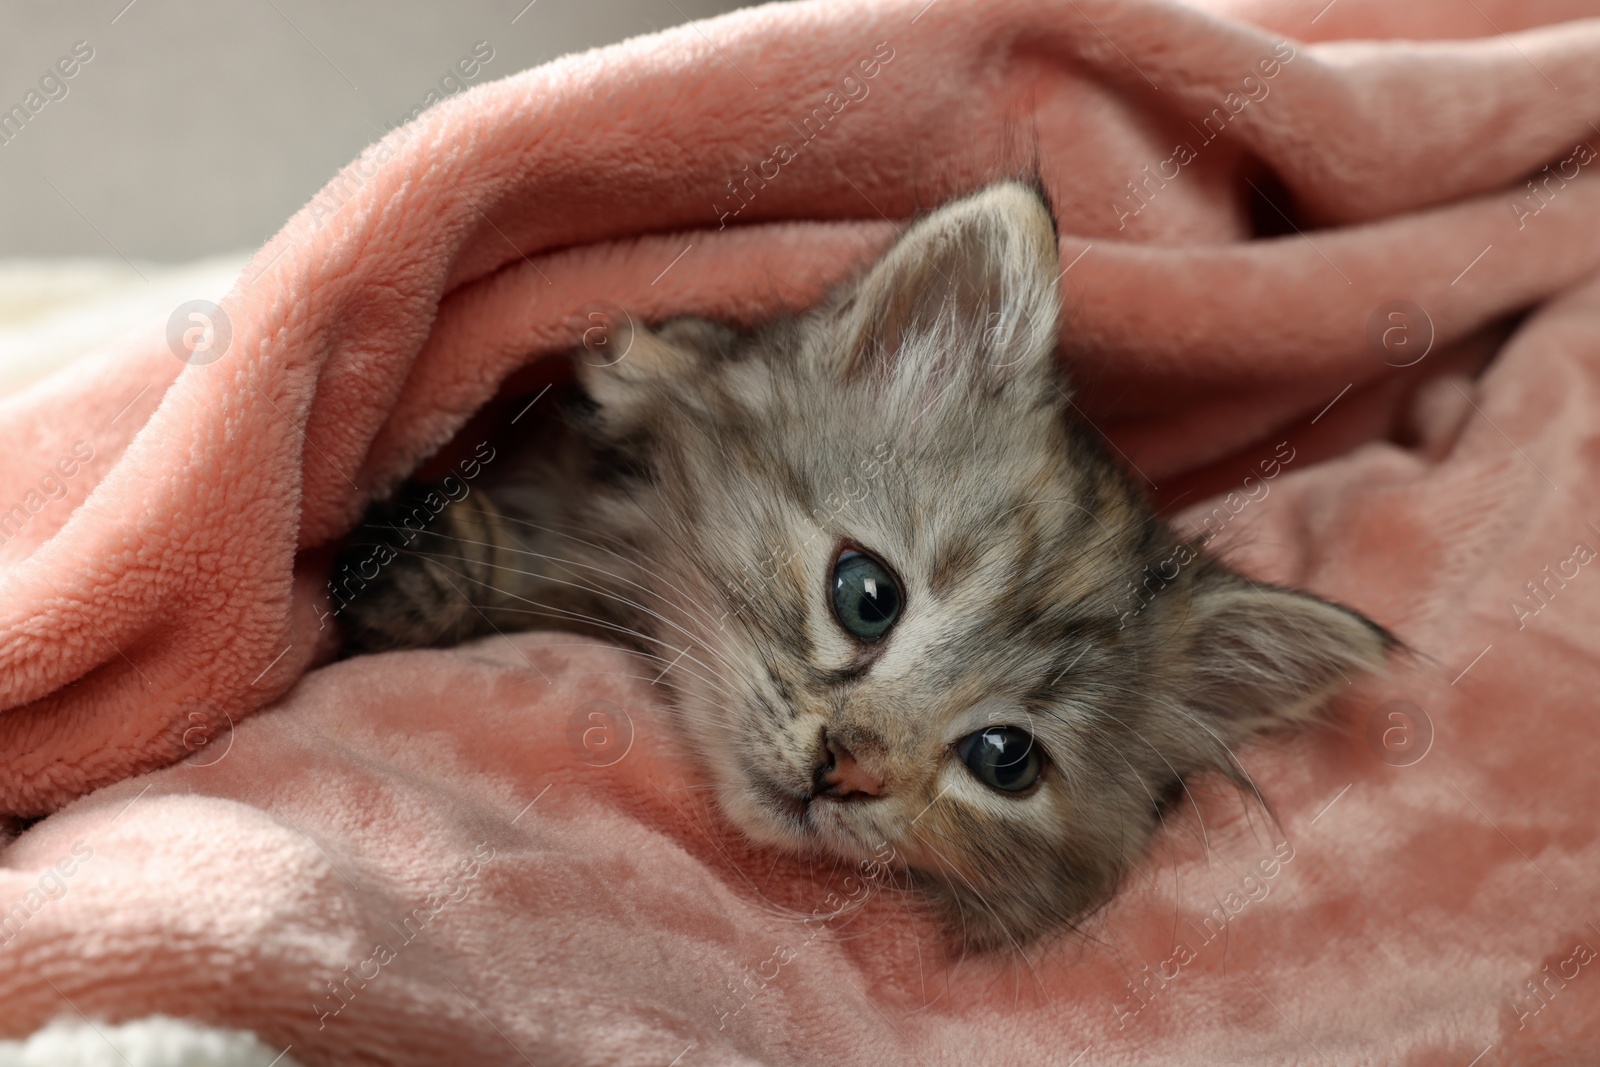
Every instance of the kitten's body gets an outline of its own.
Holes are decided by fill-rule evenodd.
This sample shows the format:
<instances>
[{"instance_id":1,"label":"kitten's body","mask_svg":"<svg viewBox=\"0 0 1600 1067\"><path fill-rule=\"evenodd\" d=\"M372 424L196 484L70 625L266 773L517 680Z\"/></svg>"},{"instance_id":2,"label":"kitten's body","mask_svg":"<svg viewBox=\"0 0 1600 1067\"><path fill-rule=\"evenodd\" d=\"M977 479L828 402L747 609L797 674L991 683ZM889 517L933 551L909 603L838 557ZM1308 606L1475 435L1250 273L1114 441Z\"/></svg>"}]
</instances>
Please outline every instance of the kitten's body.
<instances>
[{"instance_id":1,"label":"kitten's body","mask_svg":"<svg viewBox=\"0 0 1600 1067\"><path fill-rule=\"evenodd\" d=\"M586 356L578 371L588 402L571 435L498 460L492 474L401 551L341 614L357 649L448 643L496 631L547 626L582 629L632 645L664 669L689 747L703 759L725 812L754 839L865 860L892 853L947 906L969 944L1022 942L1078 917L1109 894L1190 773L1239 775L1229 746L1267 725L1302 718L1357 672L1381 663L1388 635L1356 614L1299 593L1254 585L1176 539L1069 407L1056 364L1058 260L1052 220L1037 192L1007 182L925 217L863 279L817 310L745 335L691 319L613 339L615 362ZM866 640L853 631L872 626L883 585L895 587L889 629ZM1181 560L1154 593L1134 589L1152 563ZM986 769L971 762L987 743L1009 755ZM876 565L866 586L850 569L857 552ZM394 520L393 505L369 517L369 536Z\"/></svg>"}]
</instances>

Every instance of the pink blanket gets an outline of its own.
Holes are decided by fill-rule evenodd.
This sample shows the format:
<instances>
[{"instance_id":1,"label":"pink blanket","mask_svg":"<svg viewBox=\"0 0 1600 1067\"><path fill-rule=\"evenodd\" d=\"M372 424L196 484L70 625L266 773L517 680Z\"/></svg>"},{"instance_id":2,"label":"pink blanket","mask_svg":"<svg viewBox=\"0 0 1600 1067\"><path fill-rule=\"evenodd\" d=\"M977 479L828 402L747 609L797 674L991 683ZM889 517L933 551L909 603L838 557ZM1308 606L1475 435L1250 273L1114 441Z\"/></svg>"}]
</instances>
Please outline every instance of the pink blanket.
<instances>
[{"instance_id":1,"label":"pink blanket","mask_svg":"<svg viewBox=\"0 0 1600 1067\"><path fill-rule=\"evenodd\" d=\"M47 817L0 852L0 1034L22 1035L65 1013L119 1021L159 1012L252 1030L304 1063L1568 1063L1600 1057L1596 706L1600 527L1600 181L1600 18L1592 0L1218 1L1215 14L1152 0L897 0L773 5L561 61L456 97L366 151L257 255L190 360L181 336L111 353L0 405L0 814ZM325 666L328 548L380 494L459 433L521 367L580 340L599 301L649 318L686 311L746 321L808 302L880 251L913 210L1035 159L1058 207L1080 405L1169 508L1253 573L1350 602L1400 634L1420 655L1337 702L1337 730L1273 741L1244 755L1276 818L1207 789L1082 935L1020 954L963 959L890 879L751 849L709 808L694 764L673 749L665 698L626 654L563 636L527 635Z\"/></svg>"}]
</instances>

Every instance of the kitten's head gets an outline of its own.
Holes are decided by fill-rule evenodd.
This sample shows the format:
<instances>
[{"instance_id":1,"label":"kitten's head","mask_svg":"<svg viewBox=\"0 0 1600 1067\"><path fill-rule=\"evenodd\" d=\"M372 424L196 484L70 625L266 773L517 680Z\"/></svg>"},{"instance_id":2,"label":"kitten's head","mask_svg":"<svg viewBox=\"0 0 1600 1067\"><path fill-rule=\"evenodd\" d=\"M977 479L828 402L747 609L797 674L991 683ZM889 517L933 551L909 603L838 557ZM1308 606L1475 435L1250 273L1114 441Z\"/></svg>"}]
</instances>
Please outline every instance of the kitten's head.
<instances>
[{"instance_id":1,"label":"kitten's head","mask_svg":"<svg viewBox=\"0 0 1600 1067\"><path fill-rule=\"evenodd\" d=\"M1034 188L1005 182L925 216L866 274L822 308L747 336L687 319L634 335L626 359L580 371L597 408L591 431L636 474L604 507L638 539L656 597L653 636L676 689L687 740L708 767L724 811L754 839L861 860L891 856L936 892L971 945L1020 943L1077 918L1108 896L1188 774L1211 769L1238 777L1229 747L1256 730L1307 716L1334 690L1383 659L1388 635L1357 614L1309 596L1244 580L1175 538L1073 410L1057 361L1060 267L1051 210Z\"/></svg>"}]
</instances>

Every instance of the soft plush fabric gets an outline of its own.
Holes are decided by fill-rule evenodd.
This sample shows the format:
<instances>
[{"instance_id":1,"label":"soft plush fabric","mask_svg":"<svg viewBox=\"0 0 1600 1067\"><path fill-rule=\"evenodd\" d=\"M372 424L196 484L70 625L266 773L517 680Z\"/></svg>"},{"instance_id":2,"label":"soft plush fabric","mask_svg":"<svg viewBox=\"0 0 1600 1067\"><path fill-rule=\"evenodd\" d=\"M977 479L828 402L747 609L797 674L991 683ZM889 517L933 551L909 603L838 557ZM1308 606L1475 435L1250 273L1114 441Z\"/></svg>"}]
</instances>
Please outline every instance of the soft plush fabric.
<instances>
[{"instance_id":1,"label":"soft plush fabric","mask_svg":"<svg viewBox=\"0 0 1600 1067\"><path fill-rule=\"evenodd\" d=\"M1260 1L1229 8L1102 0L776 4L563 61L463 94L368 150L260 251L222 304L232 336L217 360L185 364L164 341L114 349L0 404L0 530L0 813L45 817L0 853L0 1032L18 1038L67 1013L120 1022L160 1013L248 1031L305 1063L1557 1063L1592 1061L1600 1042L1594 744L1600 503L1600 185L1592 177L1600 131L1600 18L1600 3ZM712 811L691 754L675 751L666 696L626 653L560 636L527 635L327 665L326 550L379 494L446 443L521 368L579 339L601 300L647 318L688 311L747 321L805 303L882 250L917 206L1035 163L1058 206L1076 402L1171 511L1255 576L1302 585L1367 611L1415 649L1386 681L1355 684L1331 709L1335 726L1241 752L1271 812L1206 786L1174 821L1113 904L1059 944L963 959L909 897L877 877L752 849Z\"/></svg>"},{"instance_id":2,"label":"soft plush fabric","mask_svg":"<svg viewBox=\"0 0 1600 1067\"><path fill-rule=\"evenodd\" d=\"M174 307L195 299L219 300L234 283L249 256L228 254L175 265L130 264L118 258L0 258L0 395L9 394L40 380L65 364L119 342L133 345L162 328Z\"/></svg>"},{"instance_id":3,"label":"soft plush fabric","mask_svg":"<svg viewBox=\"0 0 1600 1067\"><path fill-rule=\"evenodd\" d=\"M156 1016L127 1023L99 1025L85 1018L63 1019L20 1041L0 1041L0 1067L300 1067L287 1050L271 1050L249 1033L223 1030L183 1020Z\"/></svg>"}]
</instances>

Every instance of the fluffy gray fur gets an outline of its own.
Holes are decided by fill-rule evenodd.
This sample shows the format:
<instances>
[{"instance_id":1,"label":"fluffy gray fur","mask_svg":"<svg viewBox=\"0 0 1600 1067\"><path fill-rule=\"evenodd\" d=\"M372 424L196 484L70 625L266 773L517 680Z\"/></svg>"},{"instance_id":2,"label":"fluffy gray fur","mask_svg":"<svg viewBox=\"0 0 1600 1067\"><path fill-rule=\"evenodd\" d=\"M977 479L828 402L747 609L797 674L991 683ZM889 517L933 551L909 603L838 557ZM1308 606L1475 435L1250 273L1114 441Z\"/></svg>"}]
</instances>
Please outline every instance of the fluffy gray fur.
<instances>
[{"instance_id":1,"label":"fluffy gray fur","mask_svg":"<svg viewBox=\"0 0 1600 1067\"><path fill-rule=\"evenodd\" d=\"M1393 639L1361 615L1302 593L1250 582L1176 537L1073 413L1057 356L1060 263L1052 212L1036 188L1006 181L924 216L864 275L814 310L745 334L695 319L624 331L610 340L621 358L576 357L584 400L569 435L529 442L409 547L390 537L396 556L340 613L355 651L451 643L496 631L557 625L621 640L665 669L685 746L702 762L724 813L753 840L865 862L887 854L946 911L959 938L975 948L1022 943L1071 924L1108 897L1190 774L1241 775L1232 748L1256 731L1305 718L1357 673L1379 667ZM900 579L904 609L884 639L864 643L847 633L829 605L833 568L842 546L869 552ZM958 740L998 723L1031 733L1045 760L1036 785L1016 794L985 786L959 757ZM837 747L883 785L874 796L822 788ZM374 511L367 532L388 527L417 489ZM1147 567L1174 558L1177 574L1150 588ZM1143 610L1127 611L1141 580Z\"/></svg>"}]
</instances>

